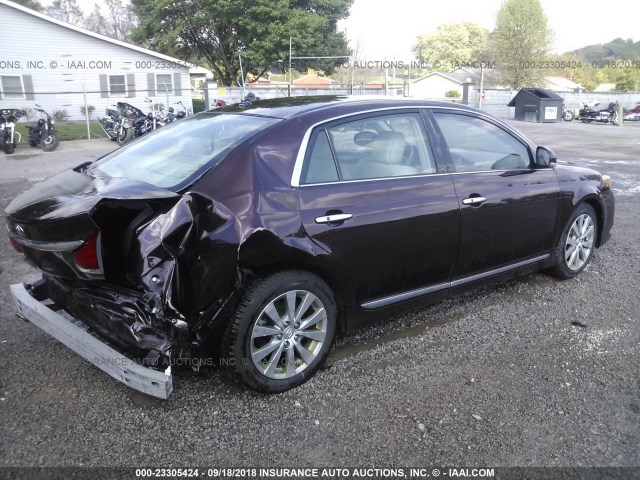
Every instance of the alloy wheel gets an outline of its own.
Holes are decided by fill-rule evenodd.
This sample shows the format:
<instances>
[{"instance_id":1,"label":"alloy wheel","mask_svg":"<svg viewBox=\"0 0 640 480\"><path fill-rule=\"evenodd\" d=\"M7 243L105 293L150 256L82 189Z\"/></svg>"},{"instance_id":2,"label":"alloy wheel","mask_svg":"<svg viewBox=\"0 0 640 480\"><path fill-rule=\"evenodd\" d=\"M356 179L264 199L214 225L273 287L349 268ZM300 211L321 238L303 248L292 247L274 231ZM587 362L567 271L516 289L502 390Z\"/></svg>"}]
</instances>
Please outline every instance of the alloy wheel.
<instances>
[{"instance_id":1,"label":"alloy wheel","mask_svg":"<svg viewBox=\"0 0 640 480\"><path fill-rule=\"evenodd\" d=\"M589 260L593 247L595 228L593 218L587 214L582 214L575 219L568 232L564 250L564 256L567 267L572 271L580 270Z\"/></svg>"},{"instance_id":2,"label":"alloy wheel","mask_svg":"<svg viewBox=\"0 0 640 480\"><path fill-rule=\"evenodd\" d=\"M319 355L326 340L328 319L325 307L317 296L305 290L290 290L270 301L258 316L251 329L250 352L253 364L262 374L271 379L289 379L306 369Z\"/></svg>"}]
</instances>

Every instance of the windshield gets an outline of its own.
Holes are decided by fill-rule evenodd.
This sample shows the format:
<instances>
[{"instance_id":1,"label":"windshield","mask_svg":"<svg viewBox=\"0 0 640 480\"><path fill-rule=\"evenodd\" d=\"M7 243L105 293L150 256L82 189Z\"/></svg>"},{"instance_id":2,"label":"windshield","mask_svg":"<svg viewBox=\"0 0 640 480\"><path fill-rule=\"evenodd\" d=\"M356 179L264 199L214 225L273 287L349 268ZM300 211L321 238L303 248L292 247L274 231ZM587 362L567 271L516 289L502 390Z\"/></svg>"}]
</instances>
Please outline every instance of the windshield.
<instances>
[{"instance_id":1,"label":"windshield","mask_svg":"<svg viewBox=\"0 0 640 480\"><path fill-rule=\"evenodd\" d=\"M174 191L182 189L218 163L238 145L258 132L279 121L278 119L248 115L211 112L205 112L179 121L161 129L105 156L92 165L91 171L94 175L136 180Z\"/></svg>"}]
</instances>

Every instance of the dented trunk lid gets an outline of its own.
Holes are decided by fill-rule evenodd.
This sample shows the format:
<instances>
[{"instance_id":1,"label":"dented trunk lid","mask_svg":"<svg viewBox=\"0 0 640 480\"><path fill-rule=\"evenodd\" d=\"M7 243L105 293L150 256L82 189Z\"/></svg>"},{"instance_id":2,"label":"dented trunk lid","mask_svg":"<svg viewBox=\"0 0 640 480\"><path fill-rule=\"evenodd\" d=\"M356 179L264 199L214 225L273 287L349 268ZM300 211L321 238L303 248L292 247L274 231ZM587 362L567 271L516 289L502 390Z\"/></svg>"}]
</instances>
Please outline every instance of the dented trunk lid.
<instances>
[{"instance_id":1,"label":"dented trunk lid","mask_svg":"<svg viewBox=\"0 0 640 480\"><path fill-rule=\"evenodd\" d=\"M18 243L27 261L47 274L63 278L110 278L117 281L125 279L124 265L129 244L133 238L136 227L172 207L182 197L177 193L136 180L93 176L88 173L84 164L72 170L67 170L33 186L15 198L6 208L9 236ZM100 231L102 268L100 274L88 273L77 268L72 253L97 231Z\"/></svg>"}]
</instances>

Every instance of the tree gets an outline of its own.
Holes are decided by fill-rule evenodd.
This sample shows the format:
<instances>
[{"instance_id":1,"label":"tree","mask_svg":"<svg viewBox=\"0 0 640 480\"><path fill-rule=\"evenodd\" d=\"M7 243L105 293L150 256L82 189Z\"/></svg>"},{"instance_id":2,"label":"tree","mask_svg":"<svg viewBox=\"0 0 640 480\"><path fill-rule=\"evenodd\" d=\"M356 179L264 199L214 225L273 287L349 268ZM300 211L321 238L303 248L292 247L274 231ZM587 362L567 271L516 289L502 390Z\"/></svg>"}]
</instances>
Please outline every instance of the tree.
<instances>
[{"instance_id":1,"label":"tree","mask_svg":"<svg viewBox=\"0 0 640 480\"><path fill-rule=\"evenodd\" d=\"M640 70L633 68L626 68L619 76L616 82L616 90L623 92L638 92L640 85ZM640 58L637 60L640 61Z\"/></svg>"},{"instance_id":2,"label":"tree","mask_svg":"<svg viewBox=\"0 0 640 480\"><path fill-rule=\"evenodd\" d=\"M165 53L182 56L191 59L203 59L215 73L219 81L228 85L238 80L240 69L239 55L241 55L244 72L260 77L280 60L288 67L289 47L289 37L293 38L296 56L314 56L347 55L349 52L344 34L337 31L337 22L348 15L348 11L353 0L187 0L180 2L168 0L133 0L133 6L140 23L133 35L133 40ZM330 72L336 66L343 63L344 58L330 61L315 62L313 67ZM303 68L304 62L295 61L295 68Z\"/></svg>"},{"instance_id":3,"label":"tree","mask_svg":"<svg viewBox=\"0 0 640 480\"><path fill-rule=\"evenodd\" d=\"M85 28L97 33L99 33L117 39L125 41L129 41L133 30L137 24L137 18L133 11L133 7L129 4L124 4L122 0L104 0L107 7L107 12L106 16L103 15L100 6L96 4L94 10L86 19L84 23Z\"/></svg>"},{"instance_id":4,"label":"tree","mask_svg":"<svg viewBox=\"0 0 640 480\"><path fill-rule=\"evenodd\" d=\"M501 71L502 82L515 89L527 86L541 85L545 72L538 67L538 63L546 59L550 49L553 34L547 25L547 19L539 0L505 0L497 14L496 26L490 37L492 48L497 68Z\"/></svg>"},{"instance_id":5,"label":"tree","mask_svg":"<svg viewBox=\"0 0 640 480\"><path fill-rule=\"evenodd\" d=\"M76 0L55 0L52 4L44 9L44 13L47 15L62 21L78 26L82 26L84 23L84 15Z\"/></svg>"},{"instance_id":6,"label":"tree","mask_svg":"<svg viewBox=\"0 0 640 480\"><path fill-rule=\"evenodd\" d=\"M41 3L37 0L12 0L13 2L36 11L41 12L43 11L43 7Z\"/></svg>"},{"instance_id":7,"label":"tree","mask_svg":"<svg viewBox=\"0 0 640 480\"><path fill-rule=\"evenodd\" d=\"M437 70L453 69L456 65L465 65L482 61L481 55L489 34L488 30L473 23L439 25L435 33L418 37L418 42L411 50L420 62L427 62L433 65L439 65Z\"/></svg>"}]
</instances>

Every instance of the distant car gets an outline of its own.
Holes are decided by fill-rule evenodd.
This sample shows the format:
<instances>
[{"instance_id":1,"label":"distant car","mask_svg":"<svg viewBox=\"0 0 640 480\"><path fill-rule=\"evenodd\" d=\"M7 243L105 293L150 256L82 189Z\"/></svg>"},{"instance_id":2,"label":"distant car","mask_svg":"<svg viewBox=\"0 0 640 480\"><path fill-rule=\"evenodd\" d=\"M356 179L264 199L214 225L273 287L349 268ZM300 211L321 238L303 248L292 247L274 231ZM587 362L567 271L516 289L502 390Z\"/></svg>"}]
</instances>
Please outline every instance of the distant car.
<instances>
[{"instance_id":1,"label":"distant car","mask_svg":"<svg viewBox=\"0 0 640 480\"><path fill-rule=\"evenodd\" d=\"M250 102L198 114L154 132L98 160L61 173L30 188L11 202L7 209L10 240L29 263L42 271L42 279L33 285L12 285L21 317L30 320L115 377L137 389L164 398L172 389L171 365L212 357L231 367L252 389L278 393L297 386L312 377L329 353L337 333L371 320L436 301L474 287L547 268L561 278L573 278L586 268L595 249L609 240L615 214L610 178L584 168L557 165L552 150L535 145L499 119L471 107L415 100L363 100L335 97L306 97Z\"/></svg>"}]
</instances>

